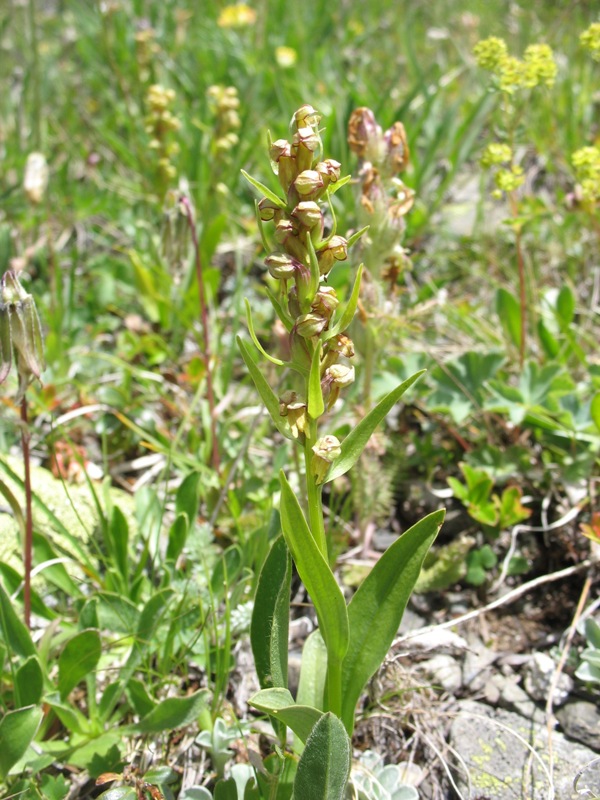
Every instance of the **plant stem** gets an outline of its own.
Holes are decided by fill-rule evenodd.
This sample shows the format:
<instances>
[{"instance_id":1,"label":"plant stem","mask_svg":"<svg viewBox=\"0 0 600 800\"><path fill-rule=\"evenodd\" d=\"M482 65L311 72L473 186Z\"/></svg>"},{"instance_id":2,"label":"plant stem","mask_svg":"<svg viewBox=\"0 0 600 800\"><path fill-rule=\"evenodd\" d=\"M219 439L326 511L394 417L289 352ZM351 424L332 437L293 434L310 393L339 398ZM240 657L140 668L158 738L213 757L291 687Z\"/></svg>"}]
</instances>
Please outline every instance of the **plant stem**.
<instances>
[{"instance_id":1,"label":"plant stem","mask_svg":"<svg viewBox=\"0 0 600 800\"><path fill-rule=\"evenodd\" d=\"M32 100L32 149L37 150L41 149L41 122L42 116L40 82L41 76L40 72L39 51L39 47L35 14L35 0L29 0L28 7L28 17L32 63L32 91L33 95Z\"/></svg>"},{"instance_id":2,"label":"plant stem","mask_svg":"<svg viewBox=\"0 0 600 800\"><path fill-rule=\"evenodd\" d=\"M327 543L324 526L324 522L322 502L322 485L317 485L311 471L311 462L313 454L312 447L316 440L316 435L313 435L313 429L316 430L316 423L312 420L310 426L311 430L309 435L307 435L304 448L307 500L309 520L309 527L312 534L322 555L329 563Z\"/></svg>"},{"instance_id":3,"label":"plant stem","mask_svg":"<svg viewBox=\"0 0 600 800\"><path fill-rule=\"evenodd\" d=\"M327 702L328 710L341 717L342 713L342 695L341 662L337 659L334 661L328 657L327 684Z\"/></svg>"},{"instance_id":4,"label":"plant stem","mask_svg":"<svg viewBox=\"0 0 600 800\"><path fill-rule=\"evenodd\" d=\"M515 241L519 281L520 324L519 363L521 370L524 363L526 348L527 324L527 303L526 292L525 269L521 238L521 226L520 224L515 227ZM518 216L518 208L514 193L510 193L510 200L511 212L514 219Z\"/></svg>"},{"instance_id":5,"label":"plant stem","mask_svg":"<svg viewBox=\"0 0 600 800\"><path fill-rule=\"evenodd\" d=\"M207 388L207 396L209 407L212 442L212 468L219 473L220 464L215 409L215 402L212 371L208 313L203 276L203 268L197 232L191 205L187 197L182 194L180 201L185 211L192 239L195 256L196 277L198 286L199 296L200 319L203 333L204 342L203 359L205 364Z\"/></svg>"},{"instance_id":6,"label":"plant stem","mask_svg":"<svg viewBox=\"0 0 600 800\"><path fill-rule=\"evenodd\" d=\"M32 498L30 468L30 450L29 446L30 436L28 422L28 416L26 396L23 396L21 403L21 412L22 430L21 435L24 466L24 481L26 508L26 524L25 539L23 544L24 564L24 619L26 626L30 629L31 609L31 585L33 524L32 519Z\"/></svg>"}]
</instances>

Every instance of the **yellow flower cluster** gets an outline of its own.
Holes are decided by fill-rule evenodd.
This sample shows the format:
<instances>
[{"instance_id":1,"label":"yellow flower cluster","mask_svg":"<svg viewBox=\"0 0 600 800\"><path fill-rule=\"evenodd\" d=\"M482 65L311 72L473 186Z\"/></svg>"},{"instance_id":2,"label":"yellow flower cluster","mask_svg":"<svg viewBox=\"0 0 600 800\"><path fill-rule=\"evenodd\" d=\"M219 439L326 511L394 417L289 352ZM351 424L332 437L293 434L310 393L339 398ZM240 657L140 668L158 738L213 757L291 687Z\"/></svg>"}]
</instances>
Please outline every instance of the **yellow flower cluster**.
<instances>
[{"instance_id":1,"label":"yellow flower cluster","mask_svg":"<svg viewBox=\"0 0 600 800\"><path fill-rule=\"evenodd\" d=\"M217 153L226 153L238 144L239 138L236 132L241 127L241 123L238 112L240 105L237 89L231 86L213 85L207 91L212 110L216 118L214 143Z\"/></svg>"},{"instance_id":2,"label":"yellow flower cluster","mask_svg":"<svg viewBox=\"0 0 600 800\"><path fill-rule=\"evenodd\" d=\"M513 155L513 151L507 144L497 143L491 143L486 148L481 158L480 164L485 168L490 168L497 167L504 164L509 166L503 167L495 171L494 176L494 182L497 188L492 194L499 199L504 191L508 193L514 191L522 185L524 181L523 171L521 167L512 163Z\"/></svg>"},{"instance_id":3,"label":"yellow flower cluster","mask_svg":"<svg viewBox=\"0 0 600 800\"><path fill-rule=\"evenodd\" d=\"M520 89L530 89L540 85L552 86L557 73L557 68L551 48L545 44L535 44L528 46L522 59L509 55L506 43L498 37L491 37L479 42L474 49L474 54L478 65L484 69L493 73L497 80L500 90L510 94Z\"/></svg>"},{"instance_id":4,"label":"yellow flower cluster","mask_svg":"<svg viewBox=\"0 0 600 800\"><path fill-rule=\"evenodd\" d=\"M584 199L594 202L600 201L600 148L593 146L586 146L573 153L572 158L572 163L575 169L577 179L581 185L582 192Z\"/></svg>"},{"instance_id":5,"label":"yellow flower cluster","mask_svg":"<svg viewBox=\"0 0 600 800\"><path fill-rule=\"evenodd\" d=\"M217 23L219 27L228 28L235 28L237 29L247 27L255 24L257 16L257 12L245 3L238 3L231 5L225 6L220 13Z\"/></svg>"},{"instance_id":6,"label":"yellow flower cluster","mask_svg":"<svg viewBox=\"0 0 600 800\"><path fill-rule=\"evenodd\" d=\"M600 62L600 22L597 22L590 25L590 27L581 33L580 38L581 45L590 52L593 59Z\"/></svg>"},{"instance_id":7,"label":"yellow flower cluster","mask_svg":"<svg viewBox=\"0 0 600 800\"><path fill-rule=\"evenodd\" d=\"M172 163L171 159L179 150L177 143L169 141L169 135L180 128L180 120L171 113L170 109L175 99L175 92L160 85L151 85L145 99L148 107L148 114L146 118L146 131L151 137L149 145L150 149L156 152L158 157L157 164L161 182L167 183L177 175L176 170Z\"/></svg>"}]
</instances>

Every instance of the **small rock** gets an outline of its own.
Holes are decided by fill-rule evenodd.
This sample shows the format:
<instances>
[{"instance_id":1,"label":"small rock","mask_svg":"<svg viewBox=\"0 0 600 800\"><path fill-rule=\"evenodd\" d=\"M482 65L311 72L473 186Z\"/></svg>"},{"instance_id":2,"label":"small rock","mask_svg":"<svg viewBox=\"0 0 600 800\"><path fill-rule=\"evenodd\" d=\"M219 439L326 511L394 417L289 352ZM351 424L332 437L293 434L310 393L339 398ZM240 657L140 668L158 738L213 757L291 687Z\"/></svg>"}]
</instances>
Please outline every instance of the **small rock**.
<instances>
[{"instance_id":1,"label":"small rock","mask_svg":"<svg viewBox=\"0 0 600 800\"><path fill-rule=\"evenodd\" d=\"M555 713L565 735L600 752L600 712L597 706L593 703L585 701L573 701L567 703Z\"/></svg>"},{"instance_id":2,"label":"small rock","mask_svg":"<svg viewBox=\"0 0 600 800\"><path fill-rule=\"evenodd\" d=\"M461 757L462 767L456 769L455 779L461 795L466 798L484 797L488 800L545 800L553 796L557 800L575 800L582 796L574 791L573 784L578 775L590 767L596 756L595 752L580 744L571 742L559 732L552 732L552 747L555 764L551 781L548 769L548 732L545 724L537 724L505 710L494 710L483 704L472 701L462 701L450 732L450 743Z\"/></svg>"},{"instance_id":3,"label":"small rock","mask_svg":"<svg viewBox=\"0 0 600 800\"><path fill-rule=\"evenodd\" d=\"M440 654L422 663L420 667L426 671L434 684L439 685L448 693L453 694L457 692L462 686L462 674L461 667L453 657L448 655Z\"/></svg>"},{"instance_id":4,"label":"small rock","mask_svg":"<svg viewBox=\"0 0 600 800\"><path fill-rule=\"evenodd\" d=\"M556 667L554 660L546 654L538 652L534 654L532 659L525 668L524 687L530 697L539 702L546 703ZM556 687L554 691L553 701L554 707L565 703L573 689L573 682L569 675L561 673Z\"/></svg>"}]
</instances>

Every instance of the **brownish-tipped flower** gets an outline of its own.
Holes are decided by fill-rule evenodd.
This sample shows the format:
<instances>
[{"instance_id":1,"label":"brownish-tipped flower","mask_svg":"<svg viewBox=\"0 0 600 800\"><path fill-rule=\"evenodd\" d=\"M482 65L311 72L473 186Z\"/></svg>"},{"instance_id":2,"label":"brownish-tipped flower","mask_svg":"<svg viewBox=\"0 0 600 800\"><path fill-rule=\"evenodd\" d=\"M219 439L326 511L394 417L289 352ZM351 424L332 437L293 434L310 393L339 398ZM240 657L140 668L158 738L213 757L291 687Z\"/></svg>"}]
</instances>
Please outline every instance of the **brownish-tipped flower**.
<instances>
[{"instance_id":1,"label":"brownish-tipped flower","mask_svg":"<svg viewBox=\"0 0 600 800\"><path fill-rule=\"evenodd\" d=\"M321 365L323 370L338 362L340 357L351 358L355 354L353 342L346 334L339 334L326 342L324 349L324 353Z\"/></svg>"},{"instance_id":2,"label":"brownish-tipped flower","mask_svg":"<svg viewBox=\"0 0 600 800\"><path fill-rule=\"evenodd\" d=\"M335 364L326 369L321 382L322 393L328 410L334 405L338 398L341 389L346 387L353 383L355 379L355 371L353 366L348 366L341 364Z\"/></svg>"},{"instance_id":3,"label":"brownish-tipped flower","mask_svg":"<svg viewBox=\"0 0 600 800\"><path fill-rule=\"evenodd\" d=\"M294 438L299 438L304 436L308 423L306 403L299 401L296 392L291 391L287 391L279 398L280 406L280 415L286 418L292 434Z\"/></svg>"},{"instance_id":4,"label":"brownish-tipped flower","mask_svg":"<svg viewBox=\"0 0 600 800\"><path fill-rule=\"evenodd\" d=\"M312 308L313 312L323 317L329 321L333 314L339 303L334 287L322 285L319 289L312 303Z\"/></svg>"},{"instance_id":5,"label":"brownish-tipped flower","mask_svg":"<svg viewBox=\"0 0 600 800\"><path fill-rule=\"evenodd\" d=\"M305 170L300 172L294 181L294 187L298 195L305 200L317 200L324 192L326 187L322 176L317 170Z\"/></svg>"},{"instance_id":6,"label":"brownish-tipped flower","mask_svg":"<svg viewBox=\"0 0 600 800\"><path fill-rule=\"evenodd\" d=\"M284 253L273 253L265 259L265 263L272 277L281 280L289 280L294 278L298 262L290 256Z\"/></svg>"},{"instance_id":7,"label":"brownish-tipped flower","mask_svg":"<svg viewBox=\"0 0 600 800\"><path fill-rule=\"evenodd\" d=\"M258 204L258 210L261 221L271 221L275 219L276 223L280 219L282 210L280 206L268 198L266 197L260 200Z\"/></svg>"},{"instance_id":8,"label":"brownish-tipped flower","mask_svg":"<svg viewBox=\"0 0 600 800\"><path fill-rule=\"evenodd\" d=\"M409 149L405 129L402 123L397 121L384 134L384 142L386 151L385 162L391 174L394 175L406 169L409 162Z\"/></svg>"},{"instance_id":9,"label":"brownish-tipped flower","mask_svg":"<svg viewBox=\"0 0 600 800\"><path fill-rule=\"evenodd\" d=\"M336 261L342 261L347 259L348 255L348 244L346 238L335 234L331 239L326 247L318 252L318 257L319 267L321 275L327 275L332 268Z\"/></svg>"},{"instance_id":10,"label":"brownish-tipped flower","mask_svg":"<svg viewBox=\"0 0 600 800\"><path fill-rule=\"evenodd\" d=\"M318 314L310 313L299 316L294 327L298 335L304 338L310 338L314 336L317 336L327 327L328 319Z\"/></svg>"},{"instance_id":11,"label":"brownish-tipped flower","mask_svg":"<svg viewBox=\"0 0 600 800\"><path fill-rule=\"evenodd\" d=\"M318 231L322 233L323 227L323 215L317 203L313 201L300 201L293 210L291 216L295 218L299 223L303 227L310 231L318 227Z\"/></svg>"},{"instance_id":12,"label":"brownish-tipped flower","mask_svg":"<svg viewBox=\"0 0 600 800\"><path fill-rule=\"evenodd\" d=\"M9 269L3 276L0 282L0 384L6 379L10 371L14 352L15 363L19 377L19 388L18 397L22 397L33 377L38 379L45 368L42 331L34 299L22 287L15 272Z\"/></svg>"},{"instance_id":13,"label":"brownish-tipped flower","mask_svg":"<svg viewBox=\"0 0 600 800\"><path fill-rule=\"evenodd\" d=\"M322 484L331 465L341 454L341 446L339 440L334 435L327 435L320 438L312 448L314 455L311 460L311 470L317 484Z\"/></svg>"},{"instance_id":14,"label":"brownish-tipped flower","mask_svg":"<svg viewBox=\"0 0 600 800\"><path fill-rule=\"evenodd\" d=\"M326 189L330 183L335 183L339 180L341 172L341 163L333 159L327 159L315 165L315 169L321 176Z\"/></svg>"},{"instance_id":15,"label":"brownish-tipped flower","mask_svg":"<svg viewBox=\"0 0 600 800\"><path fill-rule=\"evenodd\" d=\"M348 142L350 149L358 155L361 159L376 160L374 157L379 150L382 131L380 126L377 123L373 112L368 107L361 107L353 111L350 118L348 126Z\"/></svg>"},{"instance_id":16,"label":"brownish-tipped flower","mask_svg":"<svg viewBox=\"0 0 600 800\"><path fill-rule=\"evenodd\" d=\"M308 127L317 128L321 118L318 112L309 104L305 104L298 109L294 114L292 121L292 125L297 129L304 127Z\"/></svg>"}]
</instances>

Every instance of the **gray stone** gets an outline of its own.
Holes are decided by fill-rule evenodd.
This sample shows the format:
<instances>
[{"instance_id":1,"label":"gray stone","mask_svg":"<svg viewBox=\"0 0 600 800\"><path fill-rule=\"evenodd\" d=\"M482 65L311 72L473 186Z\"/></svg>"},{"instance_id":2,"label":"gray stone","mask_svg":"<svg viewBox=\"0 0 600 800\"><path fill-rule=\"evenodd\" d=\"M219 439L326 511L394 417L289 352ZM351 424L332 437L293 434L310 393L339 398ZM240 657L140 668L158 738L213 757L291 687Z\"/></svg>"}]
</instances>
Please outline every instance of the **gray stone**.
<instances>
[{"instance_id":1,"label":"gray stone","mask_svg":"<svg viewBox=\"0 0 600 800\"><path fill-rule=\"evenodd\" d=\"M466 701L461 704L451 727L450 742L463 764L456 768L455 777L461 797L467 800L484 797L488 800L574 800L581 797L579 783L577 792L574 788L574 780L593 768L597 753L582 745L571 742L559 732L552 732L553 776L549 772L548 732L545 725L530 722L517 714L499 709L495 710L481 703Z\"/></svg>"},{"instance_id":2,"label":"gray stone","mask_svg":"<svg viewBox=\"0 0 600 800\"><path fill-rule=\"evenodd\" d=\"M557 718L565 735L570 738L580 742L600 752L600 711L594 703L583 701L571 701L555 712Z\"/></svg>"},{"instance_id":3,"label":"gray stone","mask_svg":"<svg viewBox=\"0 0 600 800\"><path fill-rule=\"evenodd\" d=\"M525 671L524 687L528 694L535 700L542 703L546 703L556 668L556 664L552 658L544 653L536 652L526 666ZM554 689L553 702L554 707L564 704L573 690L573 681L566 673L561 673L558 679L558 683Z\"/></svg>"},{"instance_id":4,"label":"gray stone","mask_svg":"<svg viewBox=\"0 0 600 800\"><path fill-rule=\"evenodd\" d=\"M440 654L420 664L420 667L425 670L431 678L433 684L441 686L447 692L454 695L462 686L462 671L459 663L450 655Z\"/></svg>"}]
</instances>

